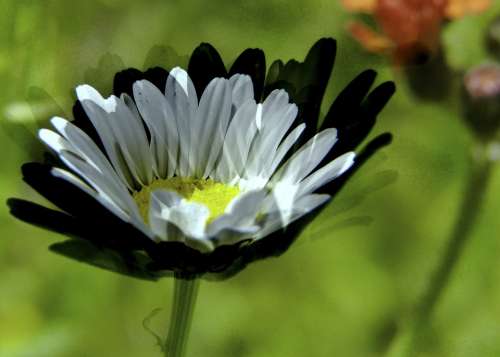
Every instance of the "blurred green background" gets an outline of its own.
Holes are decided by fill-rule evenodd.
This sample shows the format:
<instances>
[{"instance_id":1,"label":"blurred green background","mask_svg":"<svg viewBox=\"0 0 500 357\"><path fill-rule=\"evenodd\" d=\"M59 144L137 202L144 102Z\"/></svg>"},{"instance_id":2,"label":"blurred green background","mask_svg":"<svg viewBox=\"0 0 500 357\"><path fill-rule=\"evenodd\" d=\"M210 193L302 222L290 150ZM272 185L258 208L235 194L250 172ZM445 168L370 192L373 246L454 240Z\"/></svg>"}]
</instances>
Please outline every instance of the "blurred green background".
<instances>
[{"instance_id":1,"label":"blurred green background","mask_svg":"<svg viewBox=\"0 0 500 357\"><path fill-rule=\"evenodd\" d=\"M20 179L20 164L34 158L37 147L25 144L34 119L45 119L51 114L70 113L74 86L85 81L102 88L111 85L113 72L121 66L157 65L169 56L161 46L171 46L179 55L188 55L201 41L208 41L220 50L227 65L246 47L264 48L268 59L302 59L311 45L323 35L337 38L339 51L323 110L355 74L368 67L378 69L381 80L395 79L399 90L381 116L375 132L392 131L395 142L367 164L286 254L279 258L255 263L229 281L201 283L188 351L188 356L342 356L381 356L414 307L440 257L457 212L468 169L472 137L463 124L455 102L438 103L419 100L412 95L399 72L390 69L387 61L364 52L347 34L344 27L351 17L335 0L273 0L151 1L109 0L73 2L62 0L0 0L0 118L0 202L14 196L41 201ZM168 279L155 283L137 281L80 264L48 252L47 245L63 238L14 220L2 202L0 213L0 357L159 356L153 337L142 326L142 321L155 307L163 310L151 320L150 328L165 335L174 284ZM477 225L430 324L422 356L485 357L500 356L500 176L496 169ZM455 69L464 70L486 58L482 37L488 23L500 10L498 0L488 12L452 23L444 31L445 52Z\"/></svg>"}]
</instances>

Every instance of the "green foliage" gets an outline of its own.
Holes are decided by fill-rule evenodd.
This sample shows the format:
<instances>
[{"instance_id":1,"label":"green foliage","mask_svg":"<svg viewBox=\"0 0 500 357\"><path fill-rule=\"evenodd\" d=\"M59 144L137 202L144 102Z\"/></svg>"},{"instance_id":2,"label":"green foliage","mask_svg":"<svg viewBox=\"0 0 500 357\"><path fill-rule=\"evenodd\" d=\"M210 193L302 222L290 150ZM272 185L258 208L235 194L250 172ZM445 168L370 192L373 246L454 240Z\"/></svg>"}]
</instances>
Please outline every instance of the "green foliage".
<instances>
[{"instance_id":1,"label":"green foliage","mask_svg":"<svg viewBox=\"0 0 500 357\"><path fill-rule=\"evenodd\" d=\"M306 356L382 356L423 290L448 237L466 177L471 138L454 107L446 103L419 100L410 94L401 74L391 71L382 59L365 53L346 33L344 26L351 16L340 10L339 3L325 0L261 1L159 1L103 0L72 2L60 0L40 1L0 0L0 150L1 154L0 201L15 196L35 199L36 195L21 182L19 169L22 162L36 157L35 131L52 113L70 116L74 85L87 81L105 91L110 89L112 72L121 67L185 64L187 54L203 40L214 43L229 64L244 47L263 47L269 59L303 58L308 48L321 36L337 37L339 53L324 105L354 76L366 67L376 67L383 79L396 78L399 92L381 115L376 131L390 130L396 136L393 144L365 166L283 257L258 262L227 282L201 283L188 352L189 356L301 357ZM157 282L133 280L51 254L46 249L55 235L13 220L4 204L0 210L0 357L122 356L127 357L160 355L154 339L140 324L157 306L165 309L147 323L151 330L165 334L173 284L168 278ZM493 177L479 222L439 306L425 342L425 357L497 356L500 352L500 249L498 212L500 208L500 182L497 171ZM500 12L497 0L493 11L449 25L445 33L446 52L455 70L464 70L486 58L481 35L486 23ZM90 247L74 250L77 240L51 246L61 254L82 254L81 259L99 266L99 254ZM10 121L8 109L21 102L22 120ZM116 265L107 269L126 269L115 256Z\"/></svg>"}]
</instances>

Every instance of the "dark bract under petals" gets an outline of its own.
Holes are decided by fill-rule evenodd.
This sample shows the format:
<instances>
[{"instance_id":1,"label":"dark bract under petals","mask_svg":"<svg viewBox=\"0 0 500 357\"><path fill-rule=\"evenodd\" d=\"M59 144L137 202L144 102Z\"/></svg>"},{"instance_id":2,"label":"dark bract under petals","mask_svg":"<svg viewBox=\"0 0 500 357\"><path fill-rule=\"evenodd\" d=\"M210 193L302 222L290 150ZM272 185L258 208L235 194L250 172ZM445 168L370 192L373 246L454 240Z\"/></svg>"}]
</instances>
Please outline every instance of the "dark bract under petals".
<instances>
[{"instance_id":1,"label":"dark bract under petals","mask_svg":"<svg viewBox=\"0 0 500 357\"><path fill-rule=\"evenodd\" d=\"M250 76L252 80L254 91L254 96L256 101L261 101L264 87L264 83L266 75L266 64L264 52L260 49L246 49L239 55L232 65L229 71L229 76L236 74L246 74Z\"/></svg>"},{"instance_id":2,"label":"dark bract under petals","mask_svg":"<svg viewBox=\"0 0 500 357\"><path fill-rule=\"evenodd\" d=\"M202 252L181 242L171 241L154 241L139 229L119 218L99 203L94 197L52 174L52 166L32 163L23 166L24 180L44 197L56 205L61 211L54 210L29 202L17 199L8 200L11 212L15 217L29 223L69 236L70 240L52 245L51 250L67 257L125 275L148 280L153 280L174 274L187 277L202 276L211 279L222 279L232 276L254 261L280 255L286 251L303 229L326 205L322 203L302 217L260 239L254 240L242 240L235 244L220 245L210 252ZM336 51L336 42L332 39L320 39L311 49L303 62L292 60L284 64L280 61L274 61L266 75L266 59L261 49L246 49L237 58L228 72L220 56L214 47L205 43L196 48L190 58L188 69L199 99L209 83L216 77L226 78L235 74L246 74L252 79L254 98L259 101L275 89L285 89L290 97L290 101L298 105L296 124L305 123L306 129L299 142L304 143L315 135L320 118L320 107L333 67ZM362 73L345 88L333 103L320 129L335 128L339 131L339 140L325 157L323 163L356 148L367 136L375 124L377 116L396 90L392 82L383 83L370 92L376 76L375 71L369 70ZM127 69L116 74L113 85L115 96L125 93L134 99L133 84L145 78L164 93L169 71L156 67L143 72L135 69ZM376 152L390 142L390 134L383 134L370 141L360 152L351 167L338 178L315 190L316 193L327 193L333 197L351 176ZM88 134L102 150L103 144L78 100L74 107L74 124ZM301 145L296 144L280 163L277 170ZM145 128L149 141L152 134Z\"/></svg>"},{"instance_id":3,"label":"dark bract under petals","mask_svg":"<svg viewBox=\"0 0 500 357\"><path fill-rule=\"evenodd\" d=\"M188 73L192 80L199 98L204 90L212 79L218 77L227 77L227 71L223 62L217 50L211 45L207 43L201 43L193 52L190 58L188 68Z\"/></svg>"}]
</instances>

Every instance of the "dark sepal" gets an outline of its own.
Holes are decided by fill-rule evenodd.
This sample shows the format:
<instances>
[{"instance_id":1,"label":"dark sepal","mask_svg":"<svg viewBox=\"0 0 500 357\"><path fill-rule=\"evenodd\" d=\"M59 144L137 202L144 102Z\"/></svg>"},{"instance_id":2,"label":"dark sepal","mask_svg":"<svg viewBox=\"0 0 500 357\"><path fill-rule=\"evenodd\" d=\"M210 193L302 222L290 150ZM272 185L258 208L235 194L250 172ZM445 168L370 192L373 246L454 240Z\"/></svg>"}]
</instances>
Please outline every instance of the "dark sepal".
<instances>
[{"instance_id":1,"label":"dark sepal","mask_svg":"<svg viewBox=\"0 0 500 357\"><path fill-rule=\"evenodd\" d=\"M51 251L69 258L100 268L123 275L140 279L145 280L155 281L164 276L170 276L173 275L165 272L157 273L151 271L146 267L151 263L151 259L143 253L126 251L120 251L109 249L105 247L96 245L88 241L72 239L53 244L49 248Z\"/></svg>"},{"instance_id":2,"label":"dark sepal","mask_svg":"<svg viewBox=\"0 0 500 357\"><path fill-rule=\"evenodd\" d=\"M123 93L127 93L128 95L133 97L133 93L132 88L133 83L144 78L143 72L135 68L130 68L123 70L116 73L113 80L113 94L119 97Z\"/></svg>"},{"instance_id":3,"label":"dark sepal","mask_svg":"<svg viewBox=\"0 0 500 357\"><path fill-rule=\"evenodd\" d=\"M263 96L266 97L269 95L271 91L275 89L280 88L276 83L276 82L280 81L280 74L283 70L284 65L283 61L278 59L273 62L272 63L269 68L265 79L265 84L264 89Z\"/></svg>"},{"instance_id":4,"label":"dark sepal","mask_svg":"<svg viewBox=\"0 0 500 357\"><path fill-rule=\"evenodd\" d=\"M166 84L169 72L161 67L154 67L148 69L144 72L134 68L129 68L115 74L113 85L113 93L119 97L123 92L133 98L133 84L139 80L147 80L154 84L162 93L165 91Z\"/></svg>"},{"instance_id":5,"label":"dark sepal","mask_svg":"<svg viewBox=\"0 0 500 357\"><path fill-rule=\"evenodd\" d=\"M167 242L163 241L155 244L155 246L147 250L148 255L151 257L152 261L149 268L154 271L171 271L188 275L195 275L204 273L203 268L205 267L204 260L204 254L190 247L181 242Z\"/></svg>"},{"instance_id":6,"label":"dark sepal","mask_svg":"<svg viewBox=\"0 0 500 357\"><path fill-rule=\"evenodd\" d=\"M362 72L354 79L341 91L332 104L321 126L320 130L332 127L337 128L347 126L352 119L353 114L353 110L357 110L360 105L369 92L376 78L377 74L375 71L370 69Z\"/></svg>"},{"instance_id":7,"label":"dark sepal","mask_svg":"<svg viewBox=\"0 0 500 357\"><path fill-rule=\"evenodd\" d=\"M306 56L303 66L302 88L298 83L297 103L299 106L299 114L297 119L297 123L305 122L307 126L303 140L306 140L314 135L317 131L321 105L334 64L336 55L336 41L330 38L324 38L316 42Z\"/></svg>"},{"instance_id":8,"label":"dark sepal","mask_svg":"<svg viewBox=\"0 0 500 357\"><path fill-rule=\"evenodd\" d=\"M207 273L216 273L223 272L234 263L234 261L240 257L240 247L246 242L239 242L233 245L228 245L217 247L213 252L207 253L203 253L180 242L159 242L151 249L147 251L149 255L153 260L149 267L153 271L171 271L189 277L198 276L202 276Z\"/></svg>"},{"instance_id":9,"label":"dark sepal","mask_svg":"<svg viewBox=\"0 0 500 357\"><path fill-rule=\"evenodd\" d=\"M348 110L339 112L339 120L334 120L336 117L336 110L330 110L321 129L329 127L334 127L338 129L338 140L323 162L327 162L344 153L355 149L369 134L376 122L377 116L395 92L395 84L392 82L384 82L373 90L360 105L352 107L349 114ZM352 100L350 105L356 105Z\"/></svg>"},{"instance_id":10,"label":"dark sepal","mask_svg":"<svg viewBox=\"0 0 500 357\"><path fill-rule=\"evenodd\" d=\"M73 237L79 237L86 236L88 232L84 225L83 227L78 220L66 213L51 209L32 202L21 199L13 198L9 198L7 201L11 214L18 219L41 228L47 229L54 232Z\"/></svg>"},{"instance_id":11,"label":"dark sepal","mask_svg":"<svg viewBox=\"0 0 500 357\"><path fill-rule=\"evenodd\" d=\"M384 147L388 145L392 142L392 135L389 133L384 133L379 135L369 142L361 151L355 158L354 164L351 167L347 172L343 173L340 177L321 187L315 193L326 193L334 197L342 188L353 174L362 167L365 162L379 150Z\"/></svg>"},{"instance_id":12,"label":"dark sepal","mask_svg":"<svg viewBox=\"0 0 500 357\"><path fill-rule=\"evenodd\" d=\"M199 99L200 98L205 88L212 79L218 77L227 77L227 71L223 62L217 50L211 45L207 43L202 43L194 50L190 58L188 68L188 73L195 87Z\"/></svg>"},{"instance_id":13,"label":"dark sepal","mask_svg":"<svg viewBox=\"0 0 500 357\"><path fill-rule=\"evenodd\" d=\"M71 239L61 243L51 244L50 250L70 258L121 274L141 279L154 280L164 276L171 276L166 272L151 272L146 267L152 262L145 254L128 250L126 244L119 244L115 245L118 249L109 248L103 245L92 243L97 230L103 230L103 226L94 226L89 222L83 222L65 213L47 208L32 202L20 199L12 198L7 201L11 214L17 218L27 223L70 237L84 239ZM117 238L127 238L123 236Z\"/></svg>"},{"instance_id":14,"label":"dark sepal","mask_svg":"<svg viewBox=\"0 0 500 357\"><path fill-rule=\"evenodd\" d=\"M64 167L65 165L64 163L57 154L53 151L48 151L46 148L44 152L43 150L43 159L40 161L45 165L53 167Z\"/></svg>"},{"instance_id":15,"label":"dark sepal","mask_svg":"<svg viewBox=\"0 0 500 357\"><path fill-rule=\"evenodd\" d=\"M143 249L145 245L152 244L151 240L136 228L130 224L123 221L103 206L93 197L89 195L77 187L63 179L53 176L51 172L52 167L47 165L36 163L27 163L22 166L23 180L45 198L61 209L82 222L83 225L88 227L86 235L80 238L87 239L111 246L122 247L126 249Z\"/></svg>"},{"instance_id":16,"label":"dark sepal","mask_svg":"<svg viewBox=\"0 0 500 357\"><path fill-rule=\"evenodd\" d=\"M155 67L151 68L148 68L144 73L144 79L145 79L149 81L153 84L163 93L165 92L166 84L169 74L169 72L163 68L159 67Z\"/></svg>"},{"instance_id":17,"label":"dark sepal","mask_svg":"<svg viewBox=\"0 0 500 357\"><path fill-rule=\"evenodd\" d=\"M250 48L243 51L237 58L231 67L229 73L230 76L238 73L241 74L246 74L251 77L254 89L254 97L257 102L261 101L266 73L265 53L260 49L250 49Z\"/></svg>"},{"instance_id":18,"label":"dark sepal","mask_svg":"<svg viewBox=\"0 0 500 357\"><path fill-rule=\"evenodd\" d=\"M315 134L317 130L321 104L333 67L336 55L336 40L329 38L322 38L313 45L303 62L299 62L295 60L290 60L284 65L279 61L275 62L271 67L268 74L269 79L266 84L265 93L268 94L274 89L279 88L287 89L289 93L291 101L299 106L299 113L296 120L296 124L306 122L306 133L300 137L302 142L307 140ZM283 83L288 83L288 88L283 87Z\"/></svg>"},{"instance_id":19,"label":"dark sepal","mask_svg":"<svg viewBox=\"0 0 500 357\"><path fill-rule=\"evenodd\" d=\"M90 212L100 214L102 210L98 206L102 206L93 198L83 191L67 181L52 175L51 171L54 167L40 163L32 162L23 164L21 168L24 181L45 198L62 210L74 216L84 215Z\"/></svg>"}]
</instances>

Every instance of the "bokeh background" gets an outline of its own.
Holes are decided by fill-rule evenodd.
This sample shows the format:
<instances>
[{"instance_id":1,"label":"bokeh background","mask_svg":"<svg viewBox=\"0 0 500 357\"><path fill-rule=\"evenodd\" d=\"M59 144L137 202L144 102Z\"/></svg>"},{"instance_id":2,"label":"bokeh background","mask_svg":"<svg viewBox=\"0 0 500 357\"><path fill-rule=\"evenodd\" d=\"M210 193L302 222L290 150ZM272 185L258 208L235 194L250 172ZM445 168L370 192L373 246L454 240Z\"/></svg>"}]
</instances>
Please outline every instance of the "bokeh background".
<instances>
[{"instance_id":1,"label":"bokeh background","mask_svg":"<svg viewBox=\"0 0 500 357\"><path fill-rule=\"evenodd\" d=\"M358 72L369 67L379 70L379 80L395 79L399 90L381 116L375 132L393 131L395 142L376 156L352 179L337 198L281 258L257 262L229 281L201 283L188 351L188 356L291 356L383 356L422 293L442 253L456 215L468 171L472 136L463 123L457 102L418 99L409 89L401 73L393 70L386 59L366 53L347 33L344 26L354 16L344 11L337 1L327 0L223 0L151 1L109 0L72 2L64 0L0 0L0 203L13 196L44 202L21 181L20 164L37 157L39 148L30 137L38 124L53 114L71 112L74 85L87 82L105 90L111 87L113 72L124 67L171 66L182 60L201 42L208 41L219 49L227 65L246 47L264 48L268 59L302 59L311 45L320 37L331 36L338 40L338 55L323 109ZM93 268L50 253L46 246L63 238L12 219L4 202L0 205L0 357L160 356L154 338L142 326L143 319L155 308L163 308L150 322L150 329L165 335L174 284L169 278L156 283L138 281ZM486 357L500 356L500 172L495 169L478 222L430 324L421 356ZM445 53L455 70L462 71L488 58L482 39L490 20L500 13L498 0L487 12L448 24L443 33ZM168 45L181 57L174 56Z\"/></svg>"}]
</instances>

